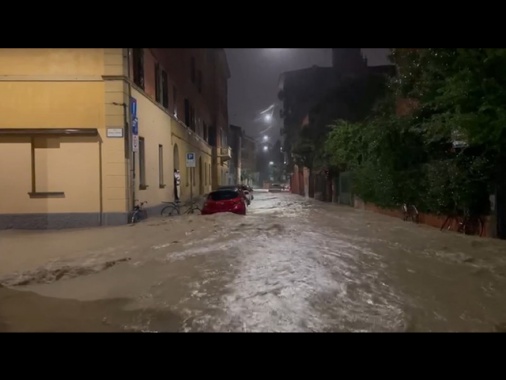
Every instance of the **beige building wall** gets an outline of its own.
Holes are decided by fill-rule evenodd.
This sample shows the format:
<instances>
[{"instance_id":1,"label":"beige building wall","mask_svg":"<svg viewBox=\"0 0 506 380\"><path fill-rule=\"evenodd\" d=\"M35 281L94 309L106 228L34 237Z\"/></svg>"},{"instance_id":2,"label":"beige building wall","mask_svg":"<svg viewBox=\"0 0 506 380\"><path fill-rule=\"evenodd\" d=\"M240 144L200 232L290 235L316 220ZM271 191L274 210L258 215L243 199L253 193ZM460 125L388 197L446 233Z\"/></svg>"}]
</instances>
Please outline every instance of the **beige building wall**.
<instances>
[{"instance_id":1,"label":"beige building wall","mask_svg":"<svg viewBox=\"0 0 506 380\"><path fill-rule=\"evenodd\" d=\"M155 212L163 206L162 201L174 201L174 186L173 177L174 169L179 169L181 176L181 200L186 200L190 198L190 169L186 168L186 153L193 152L196 156L196 166L193 170L194 174L193 185L193 197L203 195L211 190L210 172L211 168L211 147L198 136L187 128L183 124L138 90L133 87L132 95L137 101L137 115L139 122L139 139L143 141L144 149L144 160L139 156L143 153L138 151L135 155L136 176L135 180L136 198L140 201L148 201L147 207ZM140 169L142 162L144 168Z\"/></svg>"},{"instance_id":2,"label":"beige building wall","mask_svg":"<svg viewBox=\"0 0 506 380\"><path fill-rule=\"evenodd\" d=\"M104 79L104 75L122 75L122 49L0 49L0 111L3 115L0 122L0 155L0 228L19 227L33 228L44 227L60 227L101 224L104 212L111 211L126 215L126 165L123 140L106 138L106 121L110 126L124 127L122 106L115 106L122 117L114 119L117 112L108 105L107 93L111 86ZM72 136L52 132L70 129L87 130L95 134L88 136ZM15 129L17 135L7 135L5 131ZM41 129L54 131L38 133Z\"/></svg>"},{"instance_id":3,"label":"beige building wall","mask_svg":"<svg viewBox=\"0 0 506 380\"><path fill-rule=\"evenodd\" d=\"M213 170L212 148L180 121L154 102L128 81L128 49L0 49L0 187L0 228L57 228L127 223L127 216L132 207L134 198L147 202L149 215L156 215L163 202L174 200L173 169L178 166L182 175L181 188L183 201L190 197L190 170L186 170L186 153L193 152L197 155L192 191L194 196L203 195L225 180L228 163L215 162ZM140 183L141 176L139 154L135 153L135 181L131 179L130 140L128 128L130 121L129 106L130 96L136 98L138 107L139 133L144 142L144 183ZM123 129L124 138L107 137L108 128ZM78 131L81 135L68 135L69 130ZM218 177L213 185L213 176Z\"/></svg>"}]
</instances>

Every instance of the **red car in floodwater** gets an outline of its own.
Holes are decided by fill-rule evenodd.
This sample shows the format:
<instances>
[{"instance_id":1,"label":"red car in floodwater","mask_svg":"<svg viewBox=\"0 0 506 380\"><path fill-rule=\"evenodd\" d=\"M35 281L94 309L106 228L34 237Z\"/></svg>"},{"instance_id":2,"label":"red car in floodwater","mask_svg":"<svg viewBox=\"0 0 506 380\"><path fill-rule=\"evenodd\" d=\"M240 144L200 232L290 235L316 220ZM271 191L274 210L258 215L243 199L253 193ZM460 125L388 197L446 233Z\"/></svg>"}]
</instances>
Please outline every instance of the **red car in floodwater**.
<instances>
[{"instance_id":1,"label":"red car in floodwater","mask_svg":"<svg viewBox=\"0 0 506 380\"><path fill-rule=\"evenodd\" d=\"M207 215L217 213L225 212L229 212L242 215L246 215L246 208L247 210L246 202L244 196L240 191L234 190L228 190L224 189L211 192L208 196L205 202L201 212L202 215Z\"/></svg>"}]
</instances>

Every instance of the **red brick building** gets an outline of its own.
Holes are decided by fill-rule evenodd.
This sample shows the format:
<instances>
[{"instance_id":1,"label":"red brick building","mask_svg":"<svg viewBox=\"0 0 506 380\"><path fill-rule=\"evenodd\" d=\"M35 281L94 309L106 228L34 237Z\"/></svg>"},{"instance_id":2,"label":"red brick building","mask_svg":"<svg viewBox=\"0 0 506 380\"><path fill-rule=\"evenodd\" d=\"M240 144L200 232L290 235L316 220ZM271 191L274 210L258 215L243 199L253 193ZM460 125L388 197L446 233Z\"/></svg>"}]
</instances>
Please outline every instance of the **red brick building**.
<instances>
[{"instance_id":1,"label":"red brick building","mask_svg":"<svg viewBox=\"0 0 506 380\"><path fill-rule=\"evenodd\" d=\"M212 179L212 187L216 187L225 182L228 174L228 160L230 160L230 149L227 144L228 124L228 87L227 83L230 73L224 49L220 48L202 49L178 48L171 49L154 48L132 49L129 71L135 85L149 98L172 117L189 129L189 134L193 133L193 137L212 148L212 171L209 175ZM207 183L204 178L208 173L207 162L205 158L204 169L199 168L203 183ZM183 170L184 164L175 159L174 168ZM204 148L202 156L206 157ZM185 150L193 150L189 147Z\"/></svg>"}]
</instances>

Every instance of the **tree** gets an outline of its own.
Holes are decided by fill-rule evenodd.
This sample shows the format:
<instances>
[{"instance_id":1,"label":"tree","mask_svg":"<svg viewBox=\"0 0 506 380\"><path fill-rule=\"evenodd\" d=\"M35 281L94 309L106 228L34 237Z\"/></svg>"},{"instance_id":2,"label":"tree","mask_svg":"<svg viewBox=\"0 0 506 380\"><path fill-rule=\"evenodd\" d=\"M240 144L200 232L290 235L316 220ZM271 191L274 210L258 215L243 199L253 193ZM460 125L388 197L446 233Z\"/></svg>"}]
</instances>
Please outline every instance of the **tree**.
<instances>
[{"instance_id":1,"label":"tree","mask_svg":"<svg viewBox=\"0 0 506 380\"><path fill-rule=\"evenodd\" d=\"M354 173L355 191L365 199L386 206L409 201L432 212L444 212L468 210L472 213L483 214L489 211L488 197L491 185L506 188L501 171L501 163L506 157L506 55L506 49L393 49L392 58L398 69L398 76L390 83L384 103L370 114L365 123L337 123L326 142L325 149L333 164L351 168ZM397 117L393 99L406 98L416 105L407 116Z\"/></svg>"}]
</instances>

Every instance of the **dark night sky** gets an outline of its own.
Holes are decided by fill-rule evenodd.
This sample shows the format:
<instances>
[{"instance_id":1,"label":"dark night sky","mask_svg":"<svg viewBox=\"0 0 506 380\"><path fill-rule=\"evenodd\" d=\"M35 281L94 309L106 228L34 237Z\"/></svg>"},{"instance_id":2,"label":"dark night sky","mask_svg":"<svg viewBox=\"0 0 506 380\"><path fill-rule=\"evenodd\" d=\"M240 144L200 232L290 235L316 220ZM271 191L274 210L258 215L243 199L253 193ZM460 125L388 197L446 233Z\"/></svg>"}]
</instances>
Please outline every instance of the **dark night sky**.
<instances>
[{"instance_id":1,"label":"dark night sky","mask_svg":"<svg viewBox=\"0 0 506 380\"><path fill-rule=\"evenodd\" d=\"M231 75L229 81L228 102L230 123L243 127L246 133L253 137L259 136L260 132L266 128L266 122L259 120L259 113L278 101L277 97L279 76L282 72L306 68L315 65L324 67L331 66L331 49L280 49L270 48L268 49L226 49ZM387 64L388 49L362 49L363 53L368 59L369 66ZM272 139L278 138L280 120L274 120L273 126L268 133ZM273 115L279 114L277 107Z\"/></svg>"}]
</instances>

